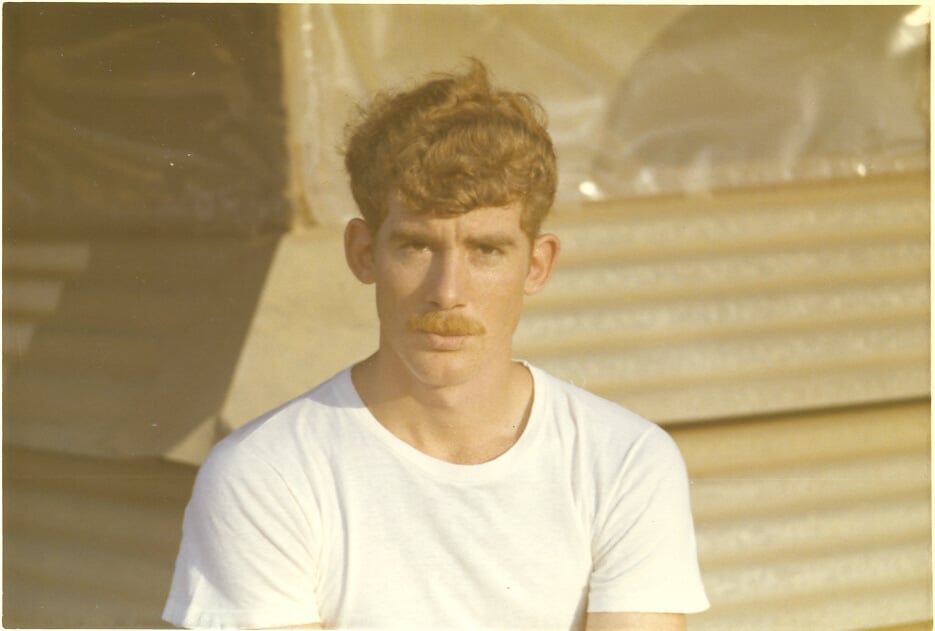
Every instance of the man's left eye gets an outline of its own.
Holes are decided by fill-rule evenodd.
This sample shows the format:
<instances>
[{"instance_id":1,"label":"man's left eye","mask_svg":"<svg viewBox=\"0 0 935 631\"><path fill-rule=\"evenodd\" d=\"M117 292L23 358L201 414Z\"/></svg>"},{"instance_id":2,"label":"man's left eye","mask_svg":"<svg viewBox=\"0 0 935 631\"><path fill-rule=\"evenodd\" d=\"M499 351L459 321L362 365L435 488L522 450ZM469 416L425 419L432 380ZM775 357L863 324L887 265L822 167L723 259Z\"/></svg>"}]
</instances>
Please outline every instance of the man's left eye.
<instances>
[{"instance_id":1,"label":"man's left eye","mask_svg":"<svg viewBox=\"0 0 935 631\"><path fill-rule=\"evenodd\" d=\"M481 245L476 248L481 254L486 255L492 255L501 253L501 249L495 246L485 245Z\"/></svg>"}]
</instances>

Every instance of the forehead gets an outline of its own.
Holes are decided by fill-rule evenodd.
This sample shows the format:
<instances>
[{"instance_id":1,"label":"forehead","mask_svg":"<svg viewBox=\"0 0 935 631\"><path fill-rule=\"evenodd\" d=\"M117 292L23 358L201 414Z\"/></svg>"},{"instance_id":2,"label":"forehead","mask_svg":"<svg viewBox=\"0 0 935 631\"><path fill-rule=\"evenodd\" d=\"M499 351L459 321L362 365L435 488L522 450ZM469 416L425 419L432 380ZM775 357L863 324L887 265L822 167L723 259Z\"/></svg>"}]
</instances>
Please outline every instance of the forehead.
<instances>
[{"instance_id":1,"label":"forehead","mask_svg":"<svg viewBox=\"0 0 935 631\"><path fill-rule=\"evenodd\" d=\"M462 213L447 214L426 212L413 212L395 198L388 203L387 214L382 225L389 228L388 232L404 228L408 230L429 229L451 225L456 225L461 229L492 230L512 232L513 231L522 232L521 221L522 210L519 202L502 206L481 207Z\"/></svg>"}]
</instances>

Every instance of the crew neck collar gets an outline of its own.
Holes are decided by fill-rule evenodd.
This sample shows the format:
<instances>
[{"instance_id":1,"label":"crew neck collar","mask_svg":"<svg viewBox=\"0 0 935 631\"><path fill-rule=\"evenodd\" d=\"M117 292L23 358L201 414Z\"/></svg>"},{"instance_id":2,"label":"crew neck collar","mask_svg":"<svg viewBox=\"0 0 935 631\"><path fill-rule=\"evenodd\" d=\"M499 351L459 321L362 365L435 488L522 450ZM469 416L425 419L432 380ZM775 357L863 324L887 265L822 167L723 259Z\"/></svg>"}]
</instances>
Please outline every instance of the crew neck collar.
<instances>
[{"instance_id":1,"label":"crew neck collar","mask_svg":"<svg viewBox=\"0 0 935 631\"><path fill-rule=\"evenodd\" d=\"M524 361L517 361L530 372L533 384L532 402L525 428L513 445L494 459L478 464L456 464L430 456L395 435L377 420L363 402L351 378L351 367L347 368L338 375L340 388L348 406L355 409L358 413L361 424L370 434L408 464L418 467L432 477L447 482L463 484L481 483L496 479L513 469L528 451L538 432L541 422L543 399L542 380L536 369Z\"/></svg>"}]
</instances>

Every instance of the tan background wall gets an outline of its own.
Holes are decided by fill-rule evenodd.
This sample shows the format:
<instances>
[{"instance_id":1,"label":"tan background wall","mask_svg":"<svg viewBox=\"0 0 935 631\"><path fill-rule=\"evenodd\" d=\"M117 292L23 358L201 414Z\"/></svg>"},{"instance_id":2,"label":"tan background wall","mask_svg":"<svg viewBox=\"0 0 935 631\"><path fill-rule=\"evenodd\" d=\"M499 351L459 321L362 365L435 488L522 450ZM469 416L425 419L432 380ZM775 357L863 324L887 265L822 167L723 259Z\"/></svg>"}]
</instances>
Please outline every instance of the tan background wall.
<instances>
[{"instance_id":1,"label":"tan background wall","mask_svg":"<svg viewBox=\"0 0 935 631\"><path fill-rule=\"evenodd\" d=\"M180 522L194 481L195 467L153 459L113 460L18 448L3 449L4 506L3 519L3 628L164 628L161 616L181 535Z\"/></svg>"}]
</instances>

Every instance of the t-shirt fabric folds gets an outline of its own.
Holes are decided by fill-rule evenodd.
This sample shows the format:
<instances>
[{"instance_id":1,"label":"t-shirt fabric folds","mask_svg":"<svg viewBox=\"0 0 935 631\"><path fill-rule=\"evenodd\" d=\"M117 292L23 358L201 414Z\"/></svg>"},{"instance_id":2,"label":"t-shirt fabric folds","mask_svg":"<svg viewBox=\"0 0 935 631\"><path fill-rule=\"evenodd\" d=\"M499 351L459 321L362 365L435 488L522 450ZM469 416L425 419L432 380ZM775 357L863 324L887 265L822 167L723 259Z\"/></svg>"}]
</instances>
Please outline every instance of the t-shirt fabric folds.
<instances>
[{"instance_id":1,"label":"t-shirt fabric folds","mask_svg":"<svg viewBox=\"0 0 935 631\"><path fill-rule=\"evenodd\" d=\"M270 627L322 622L329 628L486 629L581 629L586 612L697 612L708 608L698 566L686 468L676 445L662 429L627 410L528 365L534 380L534 397L527 426L516 443L498 458L478 465L456 465L430 457L394 436L371 415L354 388L349 368L304 395L238 429L215 446L199 472L183 524L183 535L164 618L175 625L191 627Z\"/></svg>"}]
</instances>

